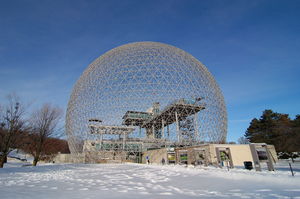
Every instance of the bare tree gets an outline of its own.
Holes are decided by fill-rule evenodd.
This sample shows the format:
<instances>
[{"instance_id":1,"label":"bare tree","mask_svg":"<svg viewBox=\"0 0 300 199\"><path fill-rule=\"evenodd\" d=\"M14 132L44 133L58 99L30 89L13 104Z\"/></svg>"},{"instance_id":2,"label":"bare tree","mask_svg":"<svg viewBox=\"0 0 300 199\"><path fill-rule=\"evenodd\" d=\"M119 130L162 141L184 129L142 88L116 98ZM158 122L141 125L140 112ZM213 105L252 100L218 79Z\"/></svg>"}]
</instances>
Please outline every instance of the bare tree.
<instances>
[{"instance_id":1,"label":"bare tree","mask_svg":"<svg viewBox=\"0 0 300 199\"><path fill-rule=\"evenodd\" d=\"M31 132L30 141L29 140L30 145L31 153L34 157L33 166L36 166L38 161L40 160L42 153L44 149L47 138L54 136L56 127L60 120L62 115L62 111L60 108L54 107L49 104L44 104L41 108L35 111L31 116L30 121L30 125L32 128Z\"/></svg>"},{"instance_id":2,"label":"bare tree","mask_svg":"<svg viewBox=\"0 0 300 199\"><path fill-rule=\"evenodd\" d=\"M0 122L0 168L3 168L5 161L6 163L7 156L13 149L14 148L18 148L21 143L21 137L23 136L24 132L25 123L23 119L24 113L24 109L17 96L15 95L9 95L8 98L8 104L1 109Z\"/></svg>"},{"instance_id":3,"label":"bare tree","mask_svg":"<svg viewBox=\"0 0 300 199\"><path fill-rule=\"evenodd\" d=\"M238 143L241 144L250 144L249 140L246 138L242 136L243 137L238 138Z\"/></svg>"}]
</instances>

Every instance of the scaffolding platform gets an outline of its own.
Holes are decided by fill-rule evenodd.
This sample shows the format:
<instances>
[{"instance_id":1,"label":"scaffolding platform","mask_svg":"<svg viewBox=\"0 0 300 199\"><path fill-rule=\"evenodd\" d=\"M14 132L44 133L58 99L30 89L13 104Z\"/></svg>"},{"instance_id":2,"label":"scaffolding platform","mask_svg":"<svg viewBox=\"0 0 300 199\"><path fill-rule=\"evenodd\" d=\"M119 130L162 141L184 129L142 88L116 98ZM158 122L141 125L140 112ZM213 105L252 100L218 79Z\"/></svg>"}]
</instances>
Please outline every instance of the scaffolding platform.
<instances>
[{"instance_id":1,"label":"scaffolding platform","mask_svg":"<svg viewBox=\"0 0 300 199\"><path fill-rule=\"evenodd\" d=\"M142 126L145 122L146 121L153 117L153 114L151 113L146 112L132 111L127 111L123 117L123 123L121 124L125 125L130 126L128 125L137 126Z\"/></svg>"},{"instance_id":2,"label":"scaffolding platform","mask_svg":"<svg viewBox=\"0 0 300 199\"><path fill-rule=\"evenodd\" d=\"M144 128L152 128L152 126L156 129L161 129L165 126L167 126L176 122L176 118L180 121L191 115L194 115L205 108L205 106L203 105L199 105L190 103L186 103L189 101L182 99L172 103L159 113L148 120L147 119L141 127Z\"/></svg>"},{"instance_id":3,"label":"scaffolding platform","mask_svg":"<svg viewBox=\"0 0 300 199\"><path fill-rule=\"evenodd\" d=\"M198 102L203 98L196 98L198 99L190 100L184 99L176 100L161 111L154 114L154 113L134 111L127 111L123 117L123 125L132 126L138 126L142 128L153 128L153 127L157 130L162 129L163 126L167 126L171 124L176 122L176 118L180 121L185 119L185 118L189 116L194 115L205 108L205 104L200 104L196 103Z\"/></svg>"}]
</instances>

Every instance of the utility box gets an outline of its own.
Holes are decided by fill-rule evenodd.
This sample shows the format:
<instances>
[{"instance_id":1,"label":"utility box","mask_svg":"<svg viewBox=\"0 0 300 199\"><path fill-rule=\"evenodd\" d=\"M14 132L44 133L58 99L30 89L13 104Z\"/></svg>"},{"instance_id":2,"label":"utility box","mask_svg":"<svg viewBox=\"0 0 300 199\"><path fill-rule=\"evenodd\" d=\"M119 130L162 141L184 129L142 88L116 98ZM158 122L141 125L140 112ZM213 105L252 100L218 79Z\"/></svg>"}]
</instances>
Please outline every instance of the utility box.
<instances>
[{"instance_id":1,"label":"utility box","mask_svg":"<svg viewBox=\"0 0 300 199\"><path fill-rule=\"evenodd\" d=\"M244 164L245 169L252 170L253 169L253 165L251 161L245 161Z\"/></svg>"}]
</instances>

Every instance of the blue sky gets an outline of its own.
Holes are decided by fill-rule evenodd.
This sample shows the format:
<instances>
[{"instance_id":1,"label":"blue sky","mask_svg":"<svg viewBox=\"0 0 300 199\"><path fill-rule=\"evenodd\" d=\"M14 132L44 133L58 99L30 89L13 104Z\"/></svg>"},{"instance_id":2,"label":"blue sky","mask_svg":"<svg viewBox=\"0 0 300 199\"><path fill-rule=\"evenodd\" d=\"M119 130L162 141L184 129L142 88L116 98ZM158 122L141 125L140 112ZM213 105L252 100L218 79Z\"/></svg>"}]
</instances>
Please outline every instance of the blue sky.
<instances>
[{"instance_id":1,"label":"blue sky","mask_svg":"<svg viewBox=\"0 0 300 199\"><path fill-rule=\"evenodd\" d=\"M228 141L235 141L239 137L243 135L252 118L259 117L264 109L272 109L277 112L288 113L293 118L296 114L300 114L300 11L300 1L295 0L283 1L270 0L232 1L169 0L159 1L146 1L138 0L134 1L118 0L103 1L49 0L14 0L8 1L0 0L0 103L4 103L6 95L15 92L33 108L47 102L53 103L65 109L74 84L86 67L96 58L112 48L131 42L140 41L157 41L173 45L187 51L207 66L222 89L228 109Z\"/></svg>"}]
</instances>

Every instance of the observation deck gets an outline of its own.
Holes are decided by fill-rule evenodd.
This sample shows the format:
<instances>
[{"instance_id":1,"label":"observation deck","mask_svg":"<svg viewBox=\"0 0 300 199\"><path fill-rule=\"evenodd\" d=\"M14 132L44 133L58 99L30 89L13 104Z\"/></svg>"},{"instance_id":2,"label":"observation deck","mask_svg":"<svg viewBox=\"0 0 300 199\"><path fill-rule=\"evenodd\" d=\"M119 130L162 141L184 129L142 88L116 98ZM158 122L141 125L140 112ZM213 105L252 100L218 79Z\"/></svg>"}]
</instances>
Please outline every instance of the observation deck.
<instances>
[{"instance_id":1,"label":"observation deck","mask_svg":"<svg viewBox=\"0 0 300 199\"><path fill-rule=\"evenodd\" d=\"M179 121L183 121L188 117L194 115L194 120L193 118L195 132L196 136L198 134L197 129L197 113L205 108L205 103L198 103L204 98L197 98L189 100L183 98L173 102L168 105L161 111L156 107L159 107L159 103L154 103L153 109L156 111L152 113L147 112L127 111L123 118L123 125L132 126L139 126L141 132L141 128L146 128L147 137L151 139L158 139L160 140L165 137L164 132L164 127L167 127L167 135L170 136L169 129L169 125L176 123L177 139L179 143L181 140L181 133L179 127Z\"/></svg>"},{"instance_id":2,"label":"observation deck","mask_svg":"<svg viewBox=\"0 0 300 199\"><path fill-rule=\"evenodd\" d=\"M153 126L154 126L155 129L161 129L165 126L167 126L176 122L176 121L180 121L191 115L194 115L205 108L204 104L200 105L196 104L196 101L183 99L182 99L175 101L169 105L164 109L160 112L144 122L142 126L142 128L149 128Z\"/></svg>"},{"instance_id":3,"label":"observation deck","mask_svg":"<svg viewBox=\"0 0 300 199\"><path fill-rule=\"evenodd\" d=\"M132 126L139 126L142 128L151 128L154 126L155 129L161 129L164 127L162 126L167 126L176 122L176 118L180 121L185 119L186 118L191 115L194 115L205 108L205 104L200 104L196 103L198 102L203 98L199 98L192 100L181 99L173 102L167 106L161 111L155 114L147 112L129 111L127 111L123 117L123 125Z\"/></svg>"},{"instance_id":4,"label":"observation deck","mask_svg":"<svg viewBox=\"0 0 300 199\"><path fill-rule=\"evenodd\" d=\"M134 126L142 126L145 122L153 117L153 114L151 113L146 112L132 111L127 111L123 117L123 123L121 124L129 126L131 125Z\"/></svg>"}]
</instances>

